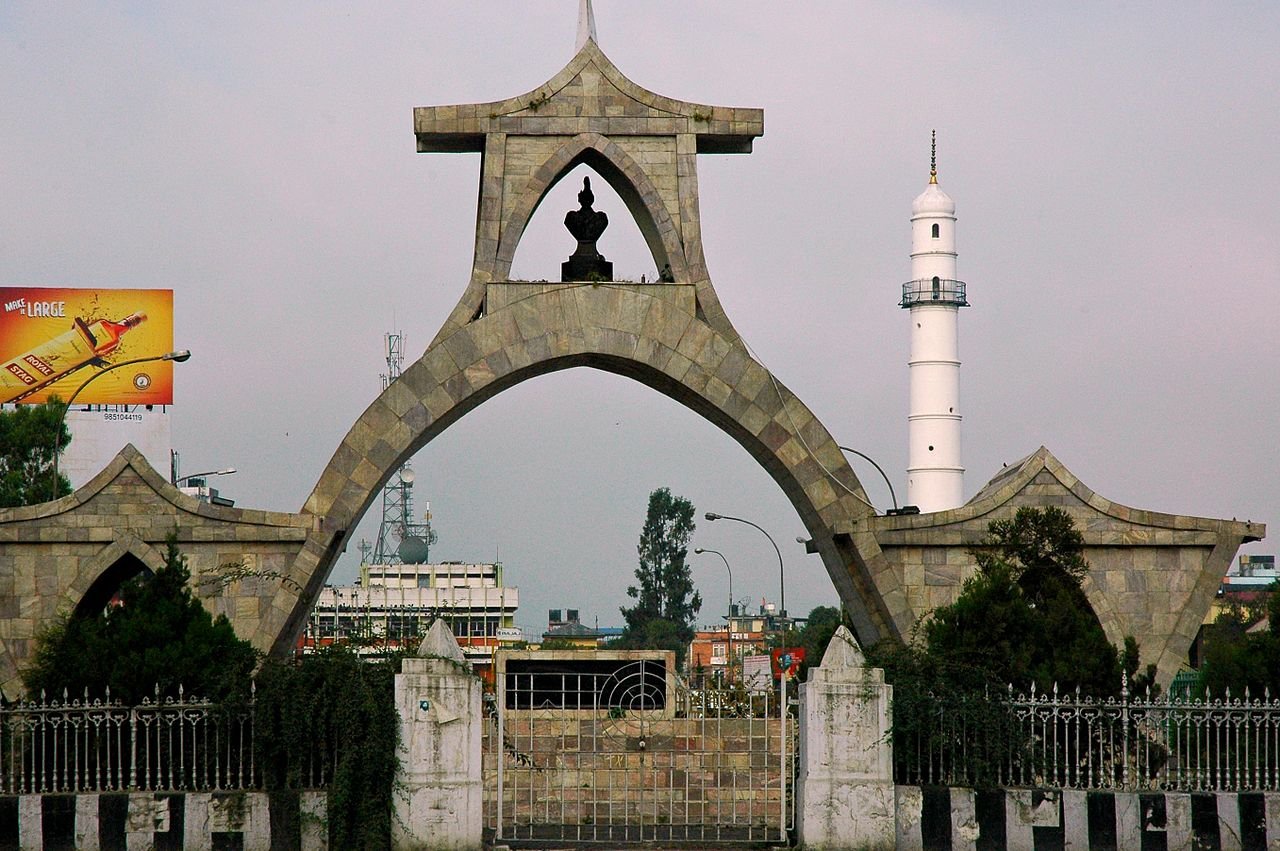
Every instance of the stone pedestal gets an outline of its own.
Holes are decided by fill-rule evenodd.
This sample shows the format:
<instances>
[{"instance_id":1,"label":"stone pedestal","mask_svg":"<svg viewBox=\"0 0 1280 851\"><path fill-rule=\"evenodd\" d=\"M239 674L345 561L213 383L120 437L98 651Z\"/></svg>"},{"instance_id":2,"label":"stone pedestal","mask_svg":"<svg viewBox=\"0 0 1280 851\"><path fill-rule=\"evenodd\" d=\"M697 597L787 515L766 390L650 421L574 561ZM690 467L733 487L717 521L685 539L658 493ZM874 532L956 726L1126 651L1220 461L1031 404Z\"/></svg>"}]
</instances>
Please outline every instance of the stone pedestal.
<instances>
[{"instance_id":1,"label":"stone pedestal","mask_svg":"<svg viewBox=\"0 0 1280 851\"><path fill-rule=\"evenodd\" d=\"M801 742L796 793L798 844L811 849L894 849L896 833L892 746L889 736L892 687L884 682L883 670L864 667L865 660L852 635L842 625L833 637L819 667L810 669L807 681L800 686L800 718Z\"/></svg>"},{"instance_id":2,"label":"stone pedestal","mask_svg":"<svg viewBox=\"0 0 1280 851\"><path fill-rule=\"evenodd\" d=\"M442 620L435 620L416 657L405 659L395 682L395 698L401 721L401 768L398 780L403 791L396 794L396 817L393 827L392 847L398 851L414 849L452 849L456 851L479 850L482 845L482 691L480 679L472 673L454 637Z\"/></svg>"}]
</instances>

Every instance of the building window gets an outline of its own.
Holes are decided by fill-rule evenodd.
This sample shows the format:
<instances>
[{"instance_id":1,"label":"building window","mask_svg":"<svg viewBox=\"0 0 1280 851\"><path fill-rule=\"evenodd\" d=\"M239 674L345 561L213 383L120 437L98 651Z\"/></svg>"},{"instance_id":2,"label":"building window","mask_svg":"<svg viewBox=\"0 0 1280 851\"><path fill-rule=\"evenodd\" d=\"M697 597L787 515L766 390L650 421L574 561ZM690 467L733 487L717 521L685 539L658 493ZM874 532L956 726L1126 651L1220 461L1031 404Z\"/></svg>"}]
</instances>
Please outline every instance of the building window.
<instances>
[{"instance_id":1,"label":"building window","mask_svg":"<svg viewBox=\"0 0 1280 851\"><path fill-rule=\"evenodd\" d=\"M940 296L940 278L936 276L932 278L932 300L938 300Z\"/></svg>"},{"instance_id":2,"label":"building window","mask_svg":"<svg viewBox=\"0 0 1280 851\"><path fill-rule=\"evenodd\" d=\"M936 239L940 237L940 225L936 223L932 224L932 237Z\"/></svg>"}]
</instances>

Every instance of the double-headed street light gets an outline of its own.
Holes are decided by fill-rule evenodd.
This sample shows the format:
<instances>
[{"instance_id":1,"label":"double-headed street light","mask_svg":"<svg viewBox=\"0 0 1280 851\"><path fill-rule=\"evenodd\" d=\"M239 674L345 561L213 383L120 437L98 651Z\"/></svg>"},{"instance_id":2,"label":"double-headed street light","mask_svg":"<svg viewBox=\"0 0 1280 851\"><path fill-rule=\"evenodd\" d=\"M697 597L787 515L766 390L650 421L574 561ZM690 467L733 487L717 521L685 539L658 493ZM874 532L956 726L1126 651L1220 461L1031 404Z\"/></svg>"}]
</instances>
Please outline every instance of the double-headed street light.
<instances>
[{"instance_id":1,"label":"double-headed street light","mask_svg":"<svg viewBox=\"0 0 1280 851\"><path fill-rule=\"evenodd\" d=\"M720 557L724 564L728 573L728 593L727 626L727 643L726 652L728 660L727 668L730 682L732 671L732 616L733 608L732 575L731 569L727 559L722 552L711 549L698 548L694 550L695 554L711 553Z\"/></svg>"},{"instance_id":2,"label":"double-headed street light","mask_svg":"<svg viewBox=\"0 0 1280 851\"><path fill-rule=\"evenodd\" d=\"M779 562L780 576L780 601L781 617L785 625L787 619L785 601L785 572L782 555L776 543L770 534L756 523L742 518L708 512L704 515L706 520L713 521L724 519L733 520L754 527L766 536L775 550Z\"/></svg>"},{"instance_id":3,"label":"double-headed street light","mask_svg":"<svg viewBox=\"0 0 1280 851\"><path fill-rule=\"evenodd\" d=\"M181 486L182 483L194 478L206 478L212 476L227 475L236 473L238 469L230 467L222 470L208 471L175 478L172 483L176 486Z\"/></svg>"},{"instance_id":4,"label":"double-headed street light","mask_svg":"<svg viewBox=\"0 0 1280 851\"><path fill-rule=\"evenodd\" d=\"M75 398L93 381L109 372L128 366L149 362L160 361L184 362L192 356L190 350L183 349L169 352L162 355L132 359L109 365L89 377L73 392L66 402L55 432L53 475L51 499L57 499L59 457L61 449L61 433L65 424L66 417Z\"/></svg>"}]
</instances>

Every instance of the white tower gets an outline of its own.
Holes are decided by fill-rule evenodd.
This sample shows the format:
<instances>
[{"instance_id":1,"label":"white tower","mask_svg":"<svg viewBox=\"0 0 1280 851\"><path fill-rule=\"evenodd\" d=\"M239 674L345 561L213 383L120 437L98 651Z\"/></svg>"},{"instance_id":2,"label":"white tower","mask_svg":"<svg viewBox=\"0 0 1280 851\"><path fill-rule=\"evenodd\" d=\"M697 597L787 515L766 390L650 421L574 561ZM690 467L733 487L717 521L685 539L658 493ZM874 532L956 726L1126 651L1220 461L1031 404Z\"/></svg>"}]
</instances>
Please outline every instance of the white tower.
<instances>
[{"instance_id":1,"label":"white tower","mask_svg":"<svg viewBox=\"0 0 1280 851\"><path fill-rule=\"evenodd\" d=\"M906 502L927 513L961 506L963 499L959 397L958 308L967 306L964 283L956 279L955 203L937 184L935 132L932 142L930 179L927 188L912 204L912 225L911 280L903 285L900 306L909 310L911 322L908 485Z\"/></svg>"}]
</instances>

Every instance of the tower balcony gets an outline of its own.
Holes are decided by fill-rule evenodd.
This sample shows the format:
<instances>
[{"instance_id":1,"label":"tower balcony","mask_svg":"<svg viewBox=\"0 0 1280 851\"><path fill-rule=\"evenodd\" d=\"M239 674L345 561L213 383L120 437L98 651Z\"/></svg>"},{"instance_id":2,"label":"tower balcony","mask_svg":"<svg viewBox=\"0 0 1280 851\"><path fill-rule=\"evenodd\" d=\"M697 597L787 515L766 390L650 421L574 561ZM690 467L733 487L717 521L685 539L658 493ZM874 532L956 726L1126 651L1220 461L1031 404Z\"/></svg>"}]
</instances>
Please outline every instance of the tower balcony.
<instances>
[{"instance_id":1,"label":"tower balcony","mask_svg":"<svg viewBox=\"0 0 1280 851\"><path fill-rule=\"evenodd\" d=\"M959 307L969 306L965 292L965 282L935 277L930 279L921 279L907 282L902 285L902 296L900 307L907 308L922 304L938 304Z\"/></svg>"}]
</instances>

